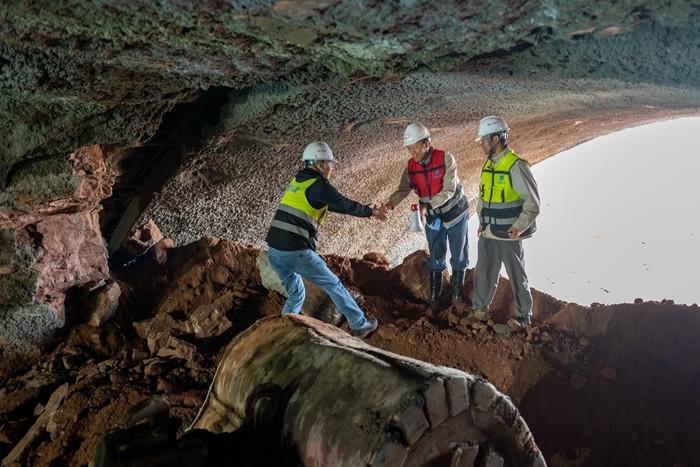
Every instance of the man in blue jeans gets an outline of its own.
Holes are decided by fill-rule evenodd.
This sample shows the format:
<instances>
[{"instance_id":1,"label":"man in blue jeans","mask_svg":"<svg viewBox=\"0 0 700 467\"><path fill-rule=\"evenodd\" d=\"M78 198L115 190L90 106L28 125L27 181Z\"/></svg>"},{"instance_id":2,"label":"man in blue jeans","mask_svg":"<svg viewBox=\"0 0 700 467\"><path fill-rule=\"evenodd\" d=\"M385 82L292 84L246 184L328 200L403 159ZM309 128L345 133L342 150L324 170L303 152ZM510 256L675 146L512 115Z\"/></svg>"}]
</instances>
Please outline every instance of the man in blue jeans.
<instances>
[{"instance_id":1,"label":"man in blue jeans","mask_svg":"<svg viewBox=\"0 0 700 467\"><path fill-rule=\"evenodd\" d=\"M465 273L468 263L468 200L456 172L456 161L450 153L433 147L429 130L419 123L411 123L406 128L403 137L403 145L411 156L403 173L398 187L385 204L390 209L394 208L413 191L419 198L421 215L425 217L425 229L430 255L427 265L430 272L431 302L435 303L438 299L442 285L442 273L446 266L446 253L449 242L452 271L452 304L462 304L462 290Z\"/></svg>"},{"instance_id":2,"label":"man in blue jeans","mask_svg":"<svg viewBox=\"0 0 700 467\"><path fill-rule=\"evenodd\" d=\"M334 156L329 146L323 142L313 142L304 149L302 160L304 166L291 181L281 199L266 238L269 247L268 256L271 265L279 277L287 292L288 297L281 314L299 314L305 297L305 292L302 277L323 288L335 304L339 312L345 316L353 336L365 338L378 327L377 319L368 320L356 302L342 284L338 277L330 271L325 263L315 251L318 228L322 225L329 210L358 217L375 217L386 221L387 208L376 209L353 201L340 194L329 182L333 172Z\"/></svg>"}]
</instances>

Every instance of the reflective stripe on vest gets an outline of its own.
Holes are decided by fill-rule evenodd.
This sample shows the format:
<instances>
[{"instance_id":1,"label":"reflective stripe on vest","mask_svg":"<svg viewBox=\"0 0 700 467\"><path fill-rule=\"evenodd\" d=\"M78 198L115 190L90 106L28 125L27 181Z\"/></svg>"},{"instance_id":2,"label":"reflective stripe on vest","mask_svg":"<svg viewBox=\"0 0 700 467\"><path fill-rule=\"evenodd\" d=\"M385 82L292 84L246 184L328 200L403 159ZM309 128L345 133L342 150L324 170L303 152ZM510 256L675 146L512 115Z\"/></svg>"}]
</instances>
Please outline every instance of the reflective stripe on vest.
<instances>
[{"instance_id":1,"label":"reflective stripe on vest","mask_svg":"<svg viewBox=\"0 0 700 467\"><path fill-rule=\"evenodd\" d=\"M408 162L408 173L411 187L419 197L422 202L427 203L429 199L442 191L445 172L445 162L444 164L445 155L444 151L433 149L430 155L430 159L426 165L420 163L411 158Z\"/></svg>"},{"instance_id":2,"label":"reflective stripe on vest","mask_svg":"<svg viewBox=\"0 0 700 467\"><path fill-rule=\"evenodd\" d=\"M448 212L454 208L458 206L464 195L463 190L461 183L457 185L455 193L448 201L444 203L440 206L434 209L430 208L427 210L428 214L443 214Z\"/></svg>"},{"instance_id":3,"label":"reflective stripe on vest","mask_svg":"<svg viewBox=\"0 0 700 467\"><path fill-rule=\"evenodd\" d=\"M508 151L496 165L488 158L482 169L480 189L480 194L482 202L482 209L480 215L483 223L505 226L510 226L517 220L522 210L523 200L512 185L510 171L520 158L513 151Z\"/></svg>"},{"instance_id":4,"label":"reflective stripe on vest","mask_svg":"<svg viewBox=\"0 0 700 467\"><path fill-rule=\"evenodd\" d=\"M298 218L311 225L312 229L311 231L301 226L282 221L277 219L273 220L271 226L290 232L294 233L308 239L316 236L316 231L323 223L328 212L328 206L318 209L314 208L309 202L306 196L307 189L316 182L319 178L313 178L299 183L296 178L291 181L286 190L279 203L278 210Z\"/></svg>"}]
</instances>

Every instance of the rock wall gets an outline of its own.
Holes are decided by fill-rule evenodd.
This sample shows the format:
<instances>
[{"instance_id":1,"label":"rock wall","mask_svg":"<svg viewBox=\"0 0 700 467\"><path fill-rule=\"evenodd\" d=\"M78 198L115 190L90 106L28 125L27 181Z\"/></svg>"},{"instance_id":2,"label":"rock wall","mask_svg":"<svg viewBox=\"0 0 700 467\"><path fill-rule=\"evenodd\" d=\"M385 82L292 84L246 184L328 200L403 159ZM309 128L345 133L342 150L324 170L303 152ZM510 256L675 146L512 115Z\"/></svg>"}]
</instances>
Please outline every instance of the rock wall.
<instances>
[{"instance_id":1,"label":"rock wall","mask_svg":"<svg viewBox=\"0 0 700 467\"><path fill-rule=\"evenodd\" d=\"M0 272L0 320L3 324L1 336L10 349L28 352L32 346L46 339L51 330L62 326L65 320L64 307L66 292L73 287L92 289L100 287L109 276L106 250L100 229L99 216L102 200L110 195L114 179L108 164L109 153L97 145L77 150L68 157L71 169L72 190L57 199L55 192L47 196L32 196L25 191L16 193L15 202L21 204L14 208L0 211L0 230L3 240L0 244L0 257L4 258ZM42 189L41 180L29 178L26 183L27 189Z\"/></svg>"}]
</instances>

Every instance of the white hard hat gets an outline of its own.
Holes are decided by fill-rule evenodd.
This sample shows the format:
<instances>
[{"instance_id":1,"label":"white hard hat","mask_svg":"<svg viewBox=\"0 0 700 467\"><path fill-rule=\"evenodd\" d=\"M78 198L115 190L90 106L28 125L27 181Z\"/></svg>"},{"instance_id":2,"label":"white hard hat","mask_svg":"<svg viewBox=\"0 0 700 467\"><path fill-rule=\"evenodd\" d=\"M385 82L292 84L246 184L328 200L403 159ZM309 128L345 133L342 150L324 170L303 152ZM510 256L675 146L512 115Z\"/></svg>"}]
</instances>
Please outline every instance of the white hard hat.
<instances>
[{"instance_id":1,"label":"white hard hat","mask_svg":"<svg viewBox=\"0 0 700 467\"><path fill-rule=\"evenodd\" d=\"M334 159L333 153L331 149L327 143L323 142L313 142L306 146L303 152L302 161L333 161Z\"/></svg>"},{"instance_id":2,"label":"white hard hat","mask_svg":"<svg viewBox=\"0 0 700 467\"><path fill-rule=\"evenodd\" d=\"M430 132L426 127L421 124L417 123L410 123L406 128L403 134L403 147L406 147L422 140L430 138Z\"/></svg>"},{"instance_id":3,"label":"white hard hat","mask_svg":"<svg viewBox=\"0 0 700 467\"><path fill-rule=\"evenodd\" d=\"M477 137L475 141L477 141L483 137L492 134L504 132L510 129L509 128L504 119L497 116L488 116L481 119L479 124L478 133Z\"/></svg>"}]
</instances>

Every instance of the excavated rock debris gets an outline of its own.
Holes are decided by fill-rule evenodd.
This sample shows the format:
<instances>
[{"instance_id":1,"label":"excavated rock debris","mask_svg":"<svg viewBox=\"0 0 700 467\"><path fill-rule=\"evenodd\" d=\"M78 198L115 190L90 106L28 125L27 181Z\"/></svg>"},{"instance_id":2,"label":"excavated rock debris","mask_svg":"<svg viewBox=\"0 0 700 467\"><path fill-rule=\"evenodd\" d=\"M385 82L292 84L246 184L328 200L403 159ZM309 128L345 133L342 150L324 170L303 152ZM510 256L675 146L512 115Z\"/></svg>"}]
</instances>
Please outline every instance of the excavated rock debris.
<instances>
[{"instance_id":1,"label":"excavated rock debris","mask_svg":"<svg viewBox=\"0 0 700 467\"><path fill-rule=\"evenodd\" d=\"M350 288L360 293L358 301L368 315L379 318L380 328L365 342L380 349L436 365L456 368L488 381L510 398L521 413L549 465L570 466L624 465L698 465L700 450L696 442L700 434L700 368L700 311L697 306L680 306L668 301L590 307L568 304L536 292L534 326L515 331L508 326L508 281L501 282L490 315L470 315L469 302L457 308L442 304L430 307L410 293L399 279L402 268L412 268L411 276L420 278L423 265L417 261L390 269L382 255L371 254L360 258L325 256L327 263ZM121 291L118 308L107 322L95 328L85 312L66 312L83 320L70 325L60 345L20 371L3 374L0 392L0 458L24 465L88 465L101 433L114 426L128 409L151 394L166 397L183 428L190 425L203 401L226 343L261 317L278 314L285 297L264 287L256 264L260 251L218 238L206 238L176 249L167 238L160 241L139 258L113 275ZM467 463L474 449L466 443L456 455ZM469 274L462 294L468 299L472 283Z\"/></svg>"}]
</instances>

